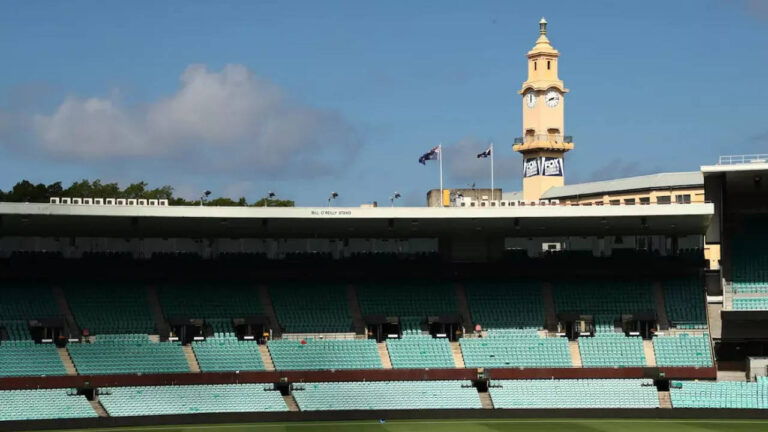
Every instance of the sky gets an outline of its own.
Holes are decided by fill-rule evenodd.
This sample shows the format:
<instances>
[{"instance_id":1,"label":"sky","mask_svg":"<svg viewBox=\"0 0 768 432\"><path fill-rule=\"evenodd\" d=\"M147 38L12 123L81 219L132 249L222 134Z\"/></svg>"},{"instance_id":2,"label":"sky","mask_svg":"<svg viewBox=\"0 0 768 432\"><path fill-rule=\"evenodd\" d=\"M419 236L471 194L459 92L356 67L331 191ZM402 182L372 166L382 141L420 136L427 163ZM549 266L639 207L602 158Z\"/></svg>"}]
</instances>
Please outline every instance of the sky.
<instances>
[{"instance_id":1,"label":"sky","mask_svg":"<svg viewBox=\"0 0 768 432\"><path fill-rule=\"evenodd\" d=\"M442 142L445 187L490 186L490 161L475 158L493 140L495 147L495 185L509 192L521 189L522 158L511 149L514 138L522 135L519 87L526 78L526 52L533 47L542 15L549 23L548 38L561 55L559 75L566 85L565 134L574 136L575 149L566 155L566 184L661 172L697 170L724 154L768 153L768 0L693 1L399 1L377 2L343 1L143 1L121 2L85 1L56 2L3 0L0 4L0 189L7 190L20 180L69 183L85 178L126 184L144 180L152 186L172 185L178 195L194 200L207 188L215 195L258 200L270 190L303 206L323 205L332 191L338 192L337 205L354 206L375 201L385 206L396 190L402 195L399 205L425 205L427 189L439 187L438 163L418 164L419 156Z\"/></svg>"}]
</instances>

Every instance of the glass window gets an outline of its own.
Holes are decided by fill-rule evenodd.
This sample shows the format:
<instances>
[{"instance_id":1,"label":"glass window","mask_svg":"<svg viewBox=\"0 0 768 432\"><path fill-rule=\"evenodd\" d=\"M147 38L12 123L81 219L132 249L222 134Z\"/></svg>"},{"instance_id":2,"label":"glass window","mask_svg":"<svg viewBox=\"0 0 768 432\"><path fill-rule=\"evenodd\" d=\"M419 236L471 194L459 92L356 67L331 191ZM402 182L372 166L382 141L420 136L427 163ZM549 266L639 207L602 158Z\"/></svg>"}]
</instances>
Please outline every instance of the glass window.
<instances>
[{"instance_id":1,"label":"glass window","mask_svg":"<svg viewBox=\"0 0 768 432\"><path fill-rule=\"evenodd\" d=\"M628 198L624 200L624 204L627 205L634 205L635 203L635 199L633 198Z\"/></svg>"},{"instance_id":2,"label":"glass window","mask_svg":"<svg viewBox=\"0 0 768 432\"><path fill-rule=\"evenodd\" d=\"M657 197L657 204L670 204L671 202L671 196L661 196Z\"/></svg>"},{"instance_id":3,"label":"glass window","mask_svg":"<svg viewBox=\"0 0 768 432\"><path fill-rule=\"evenodd\" d=\"M616 199L614 200L610 200L610 205L614 206L615 205L620 205L621 201L622 200Z\"/></svg>"},{"instance_id":4,"label":"glass window","mask_svg":"<svg viewBox=\"0 0 768 432\"><path fill-rule=\"evenodd\" d=\"M639 197L639 202L641 205L645 205L650 204L650 197L641 197L640 199Z\"/></svg>"},{"instance_id":5,"label":"glass window","mask_svg":"<svg viewBox=\"0 0 768 432\"><path fill-rule=\"evenodd\" d=\"M675 202L679 204L690 204L691 202L691 195L689 194L679 194L675 196Z\"/></svg>"}]
</instances>

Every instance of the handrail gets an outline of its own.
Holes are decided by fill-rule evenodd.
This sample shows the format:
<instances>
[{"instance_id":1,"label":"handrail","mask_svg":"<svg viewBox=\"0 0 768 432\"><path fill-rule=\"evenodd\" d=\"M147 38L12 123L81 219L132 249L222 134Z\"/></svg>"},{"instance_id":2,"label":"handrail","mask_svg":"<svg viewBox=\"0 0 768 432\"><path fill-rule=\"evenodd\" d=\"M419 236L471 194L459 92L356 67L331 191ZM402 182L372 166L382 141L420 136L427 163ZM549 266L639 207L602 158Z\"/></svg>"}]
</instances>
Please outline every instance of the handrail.
<instances>
[{"instance_id":1,"label":"handrail","mask_svg":"<svg viewBox=\"0 0 768 432\"><path fill-rule=\"evenodd\" d=\"M729 165L736 164L751 163L768 162L768 154L747 154L743 155L724 155L719 157L718 161L718 165Z\"/></svg>"}]
</instances>

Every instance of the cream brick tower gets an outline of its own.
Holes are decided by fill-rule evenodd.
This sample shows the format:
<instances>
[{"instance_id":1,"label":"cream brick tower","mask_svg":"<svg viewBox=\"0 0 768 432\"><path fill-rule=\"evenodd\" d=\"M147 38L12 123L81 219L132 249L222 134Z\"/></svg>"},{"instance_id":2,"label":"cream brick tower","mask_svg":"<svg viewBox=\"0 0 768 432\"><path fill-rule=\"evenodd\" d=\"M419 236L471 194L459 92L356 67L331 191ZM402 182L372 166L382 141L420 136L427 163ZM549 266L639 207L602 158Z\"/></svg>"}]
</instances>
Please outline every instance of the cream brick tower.
<instances>
[{"instance_id":1,"label":"cream brick tower","mask_svg":"<svg viewBox=\"0 0 768 432\"><path fill-rule=\"evenodd\" d=\"M519 92L522 96L523 126L523 137L516 139L513 149L523 155L524 162L523 177L523 195L525 200L537 200L551 187L564 185L564 153L574 148L571 137L564 135L564 96L568 91L558 77L558 64L559 52L552 47L547 36L547 22L543 17L539 23L540 35L533 49L527 53L528 61L528 78L523 84Z\"/></svg>"}]
</instances>

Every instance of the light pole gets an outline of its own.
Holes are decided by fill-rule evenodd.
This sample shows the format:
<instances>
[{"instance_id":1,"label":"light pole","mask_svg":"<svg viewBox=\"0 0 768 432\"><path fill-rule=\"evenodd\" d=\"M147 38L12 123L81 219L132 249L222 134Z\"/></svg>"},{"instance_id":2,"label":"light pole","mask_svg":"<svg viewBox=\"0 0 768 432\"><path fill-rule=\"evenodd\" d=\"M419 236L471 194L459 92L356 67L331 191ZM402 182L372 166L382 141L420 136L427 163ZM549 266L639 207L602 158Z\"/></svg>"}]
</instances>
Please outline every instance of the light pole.
<instances>
[{"instance_id":1,"label":"light pole","mask_svg":"<svg viewBox=\"0 0 768 432\"><path fill-rule=\"evenodd\" d=\"M339 196L338 193L334 192L332 192L328 199L328 207L331 207L331 201Z\"/></svg>"},{"instance_id":2,"label":"light pole","mask_svg":"<svg viewBox=\"0 0 768 432\"><path fill-rule=\"evenodd\" d=\"M276 196L275 192L269 191L266 198L265 199L264 207L268 207L268 201Z\"/></svg>"},{"instance_id":3,"label":"light pole","mask_svg":"<svg viewBox=\"0 0 768 432\"><path fill-rule=\"evenodd\" d=\"M395 192L393 196L390 197L391 205L393 208L394 206L394 201L401 198L401 194L397 192Z\"/></svg>"},{"instance_id":4,"label":"light pole","mask_svg":"<svg viewBox=\"0 0 768 432\"><path fill-rule=\"evenodd\" d=\"M204 203L211 194L211 191L209 190L205 190L202 194L200 198L200 206L203 206L204 204Z\"/></svg>"}]
</instances>

